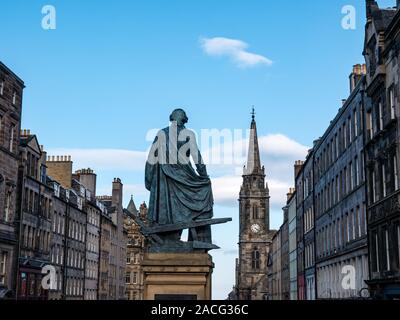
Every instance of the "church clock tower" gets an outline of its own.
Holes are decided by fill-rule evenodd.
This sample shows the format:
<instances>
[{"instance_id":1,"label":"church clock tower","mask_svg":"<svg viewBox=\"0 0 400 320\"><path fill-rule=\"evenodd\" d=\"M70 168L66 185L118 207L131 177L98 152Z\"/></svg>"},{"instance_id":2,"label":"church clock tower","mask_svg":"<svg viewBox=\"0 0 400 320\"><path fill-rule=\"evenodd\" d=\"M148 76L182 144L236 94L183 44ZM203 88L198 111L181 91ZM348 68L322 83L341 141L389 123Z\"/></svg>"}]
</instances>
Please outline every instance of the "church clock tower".
<instances>
[{"instance_id":1,"label":"church clock tower","mask_svg":"<svg viewBox=\"0 0 400 320\"><path fill-rule=\"evenodd\" d=\"M249 150L247 164L244 168L243 179L239 200L239 256L236 267L236 280L235 295L238 300L262 300L266 298L268 294L268 256L273 234L270 230L269 219L269 198L270 200L268 185L265 180L265 168L261 164L256 122L253 108L250 136Z\"/></svg>"}]
</instances>

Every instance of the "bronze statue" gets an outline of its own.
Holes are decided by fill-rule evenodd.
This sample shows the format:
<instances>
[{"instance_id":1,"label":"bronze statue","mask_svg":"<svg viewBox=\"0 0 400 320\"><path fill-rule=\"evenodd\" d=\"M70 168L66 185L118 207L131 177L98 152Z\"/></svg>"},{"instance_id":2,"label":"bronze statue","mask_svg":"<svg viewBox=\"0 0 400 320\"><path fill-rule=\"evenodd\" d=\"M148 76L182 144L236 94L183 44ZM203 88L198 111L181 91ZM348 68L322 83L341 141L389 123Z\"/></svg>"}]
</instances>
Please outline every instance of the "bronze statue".
<instances>
[{"instance_id":1,"label":"bronze statue","mask_svg":"<svg viewBox=\"0 0 400 320\"><path fill-rule=\"evenodd\" d=\"M205 252L219 247L212 244L211 225L231 221L231 219L212 219L214 203L211 182L196 142L195 133L185 128L188 118L184 110L176 108L170 116L171 125L159 131L152 145L146 165L145 176L145 184L150 193L148 216L148 226L142 225L142 232L151 239L150 252L191 252L196 251ZM189 228L188 242L181 241L182 231ZM195 165L197 173L192 165L191 161Z\"/></svg>"}]
</instances>

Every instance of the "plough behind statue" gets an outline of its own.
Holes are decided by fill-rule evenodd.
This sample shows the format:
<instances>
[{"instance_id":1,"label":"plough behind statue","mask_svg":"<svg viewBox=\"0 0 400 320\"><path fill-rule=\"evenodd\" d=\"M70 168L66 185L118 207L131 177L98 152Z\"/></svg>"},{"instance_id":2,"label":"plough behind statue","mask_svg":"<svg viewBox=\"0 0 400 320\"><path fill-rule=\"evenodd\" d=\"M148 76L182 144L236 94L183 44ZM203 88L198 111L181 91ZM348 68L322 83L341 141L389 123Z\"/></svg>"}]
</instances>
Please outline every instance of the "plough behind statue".
<instances>
[{"instance_id":1,"label":"plough behind statue","mask_svg":"<svg viewBox=\"0 0 400 320\"><path fill-rule=\"evenodd\" d=\"M149 239L152 245L150 245L149 250L153 252L194 252L192 251L206 252L210 250L219 249L219 246L206 242L200 240L197 233L197 228L226 223L233 220L229 218L211 219L197 220L187 223L180 223L169 225L161 225L147 226L139 217L135 216L134 217L135 222L140 226L142 234ZM168 236L172 233L176 234L177 232L189 229L189 241L185 242L177 239L172 239Z\"/></svg>"}]
</instances>

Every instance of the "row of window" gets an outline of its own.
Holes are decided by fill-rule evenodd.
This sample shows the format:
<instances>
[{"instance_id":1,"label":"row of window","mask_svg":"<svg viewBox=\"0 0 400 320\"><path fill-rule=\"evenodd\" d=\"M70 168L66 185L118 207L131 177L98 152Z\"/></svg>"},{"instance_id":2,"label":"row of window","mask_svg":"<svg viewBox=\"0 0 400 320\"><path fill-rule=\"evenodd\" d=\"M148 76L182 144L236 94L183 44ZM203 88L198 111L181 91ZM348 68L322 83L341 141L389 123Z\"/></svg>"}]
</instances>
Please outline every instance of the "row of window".
<instances>
[{"instance_id":1,"label":"row of window","mask_svg":"<svg viewBox=\"0 0 400 320\"><path fill-rule=\"evenodd\" d=\"M391 193L399 190L399 179L397 158L395 154L386 159L382 159L380 162L376 162L374 167L370 168L369 171L370 176L369 193L371 195L370 200L371 204L376 202L384 198Z\"/></svg>"},{"instance_id":2,"label":"row of window","mask_svg":"<svg viewBox=\"0 0 400 320\"><path fill-rule=\"evenodd\" d=\"M0 145L6 147L9 152L13 153L17 150L16 145L17 141L16 136L16 126L14 123L7 127L5 124L5 119L4 121L3 116L0 115Z\"/></svg>"},{"instance_id":3,"label":"row of window","mask_svg":"<svg viewBox=\"0 0 400 320\"><path fill-rule=\"evenodd\" d=\"M354 297L359 297L360 291L366 287L365 280L369 279L368 272L368 257L364 255L323 267L317 269L317 274L318 298L323 299L344 299ZM355 274L355 287L352 289L347 289L342 286L343 278L349 272L350 268L357 271Z\"/></svg>"},{"instance_id":4,"label":"row of window","mask_svg":"<svg viewBox=\"0 0 400 320\"><path fill-rule=\"evenodd\" d=\"M55 264L60 264L61 266L64 262L64 247L60 245L53 245L51 252L51 262Z\"/></svg>"},{"instance_id":5,"label":"row of window","mask_svg":"<svg viewBox=\"0 0 400 320\"><path fill-rule=\"evenodd\" d=\"M84 268L85 256L85 252L82 252L78 250L70 248L68 248L67 253L67 266L75 268L83 269Z\"/></svg>"},{"instance_id":6,"label":"row of window","mask_svg":"<svg viewBox=\"0 0 400 320\"><path fill-rule=\"evenodd\" d=\"M350 242L359 239L367 234L366 214L365 205L362 205L355 208L344 214L340 217L318 230L316 235L317 239L317 255L319 258L330 255Z\"/></svg>"},{"instance_id":7,"label":"row of window","mask_svg":"<svg viewBox=\"0 0 400 320\"><path fill-rule=\"evenodd\" d=\"M69 225L69 229L68 236L71 238L81 242L85 242L86 226L85 224L71 219Z\"/></svg>"},{"instance_id":8,"label":"row of window","mask_svg":"<svg viewBox=\"0 0 400 320\"><path fill-rule=\"evenodd\" d=\"M367 130L367 138L372 139L376 134L384 129L387 122L385 119L385 113L390 112L390 120L396 119L396 107L394 91L394 85L388 91L388 104L389 110L386 110L386 107L381 99L375 104L371 110L367 112L366 116Z\"/></svg>"},{"instance_id":9,"label":"row of window","mask_svg":"<svg viewBox=\"0 0 400 320\"><path fill-rule=\"evenodd\" d=\"M389 227L385 226L377 230L372 230L370 239L371 245L371 249L372 271L378 273L388 271L400 270L400 223L398 222Z\"/></svg>"},{"instance_id":10,"label":"row of window","mask_svg":"<svg viewBox=\"0 0 400 320\"><path fill-rule=\"evenodd\" d=\"M315 300L316 296L315 287L315 278L314 276L310 276L306 278L306 296L307 300Z\"/></svg>"},{"instance_id":11,"label":"row of window","mask_svg":"<svg viewBox=\"0 0 400 320\"><path fill-rule=\"evenodd\" d=\"M93 225L97 227L100 227L100 215L97 210L90 209L89 211L88 209L88 222Z\"/></svg>"},{"instance_id":12,"label":"row of window","mask_svg":"<svg viewBox=\"0 0 400 320\"><path fill-rule=\"evenodd\" d=\"M4 96L6 87L5 84L5 80L1 78L0 81L0 96ZM16 105L18 93L17 90L14 89L13 91L12 98L12 105Z\"/></svg>"},{"instance_id":13,"label":"row of window","mask_svg":"<svg viewBox=\"0 0 400 320\"><path fill-rule=\"evenodd\" d=\"M79 278L75 278L69 277L67 279L66 294L69 296L81 296L83 295L84 285L84 280Z\"/></svg>"},{"instance_id":14,"label":"row of window","mask_svg":"<svg viewBox=\"0 0 400 320\"><path fill-rule=\"evenodd\" d=\"M60 235L64 235L65 233L65 216L60 212L54 211L52 227L52 231Z\"/></svg>"},{"instance_id":15,"label":"row of window","mask_svg":"<svg viewBox=\"0 0 400 320\"><path fill-rule=\"evenodd\" d=\"M344 120L343 124L338 130L332 137L330 141L322 151L317 157L315 161L316 171L316 179L319 180L328 170L330 166L334 164L341 154L343 154L346 150L359 135L362 131L362 108L361 111L355 109L352 116L349 115L348 119Z\"/></svg>"},{"instance_id":16,"label":"row of window","mask_svg":"<svg viewBox=\"0 0 400 320\"><path fill-rule=\"evenodd\" d=\"M6 251L0 251L0 283L1 285L5 285L7 278L7 270L8 256L8 252Z\"/></svg>"},{"instance_id":17,"label":"row of window","mask_svg":"<svg viewBox=\"0 0 400 320\"><path fill-rule=\"evenodd\" d=\"M305 212L304 217L304 234L306 234L314 228L314 212L313 207L311 207Z\"/></svg>"},{"instance_id":18,"label":"row of window","mask_svg":"<svg viewBox=\"0 0 400 320\"><path fill-rule=\"evenodd\" d=\"M306 269L312 267L315 263L314 248L314 244L310 244L305 247L304 256L305 254L305 267Z\"/></svg>"},{"instance_id":19,"label":"row of window","mask_svg":"<svg viewBox=\"0 0 400 320\"><path fill-rule=\"evenodd\" d=\"M350 193L361 184L364 179L364 164L363 157L359 158L355 157L353 161L349 163L349 165L344 167L336 177L330 182L325 185L324 189L319 192L316 196L316 206L317 216L319 217L328 210L329 210L339 203L342 200Z\"/></svg>"},{"instance_id":20,"label":"row of window","mask_svg":"<svg viewBox=\"0 0 400 320\"><path fill-rule=\"evenodd\" d=\"M125 280L126 284L137 284L139 280L138 273L139 272L126 272L126 276Z\"/></svg>"},{"instance_id":21,"label":"row of window","mask_svg":"<svg viewBox=\"0 0 400 320\"><path fill-rule=\"evenodd\" d=\"M22 241L23 245L26 249L34 250L38 250L44 252L49 252L50 250L51 236L51 232L23 224L23 237Z\"/></svg>"},{"instance_id":22,"label":"row of window","mask_svg":"<svg viewBox=\"0 0 400 320\"><path fill-rule=\"evenodd\" d=\"M94 301L92 300L97 300L97 290L95 289L85 289L85 300Z\"/></svg>"},{"instance_id":23,"label":"row of window","mask_svg":"<svg viewBox=\"0 0 400 320\"><path fill-rule=\"evenodd\" d=\"M49 220L51 219L52 203L52 199L43 195L39 195L39 193L27 187L25 189L24 206L24 210L29 213L37 215L40 215L45 218Z\"/></svg>"},{"instance_id":24,"label":"row of window","mask_svg":"<svg viewBox=\"0 0 400 320\"><path fill-rule=\"evenodd\" d=\"M98 262L93 260L88 259L87 261L86 259L86 277L93 280L97 280L98 278Z\"/></svg>"},{"instance_id":25,"label":"row of window","mask_svg":"<svg viewBox=\"0 0 400 320\"><path fill-rule=\"evenodd\" d=\"M94 234L88 233L87 236L87 250L90 252L95 253L99 253L99 242L100 238L99 236Z\"/></svg>"},{"instance_id":26,"label":"row of window","mask_svg":"<svg viewBox=\"0 0 400 320\"><path fill-rule=\"evenodd\" d=\"M35 155L30 152L27 152L26 170L26 174L31 177L35 179L39 179L38 178L39 158Z\"/></svg>"},{"instance_id":27,"label":"row of window","mask_svg":"<svg viewBox=\"0 0 400 320\"><path fill-rule=\"evenodd\" d=\"M139 264L140 262L140 253L128 253L127 256L127 264Z\"/></svg>"}]
</instances>

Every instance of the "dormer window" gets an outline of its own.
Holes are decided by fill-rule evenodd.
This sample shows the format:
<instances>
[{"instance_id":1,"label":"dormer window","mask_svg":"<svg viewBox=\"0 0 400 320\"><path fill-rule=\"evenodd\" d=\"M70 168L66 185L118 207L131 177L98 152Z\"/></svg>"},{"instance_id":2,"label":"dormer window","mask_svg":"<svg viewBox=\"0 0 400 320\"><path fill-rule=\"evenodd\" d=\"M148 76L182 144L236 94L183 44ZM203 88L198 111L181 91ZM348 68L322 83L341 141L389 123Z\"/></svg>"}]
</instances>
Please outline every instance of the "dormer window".
<instances>
[{"instance_id":1,"label":"dormer window","mask_svg":"<svg viewBox=\"0 0 400 320\"><path fill-rule=\"evenodd\" d=\"M0 96L3 96L4 92L5 82L2 78L0 81Z\"/></svg>"}]
</instances>

